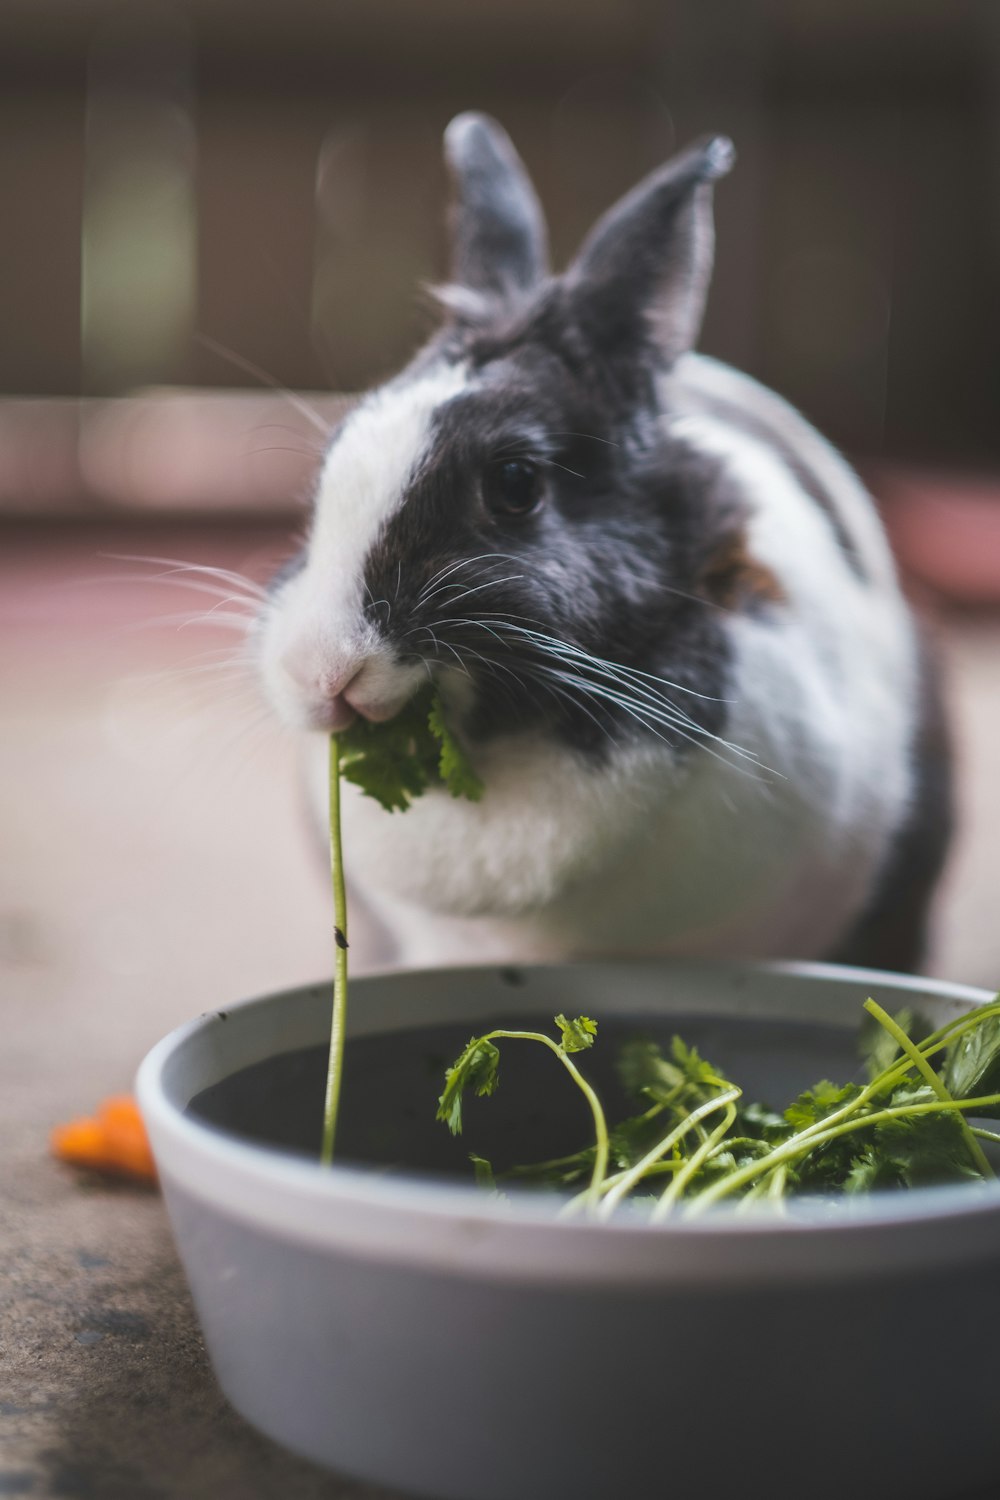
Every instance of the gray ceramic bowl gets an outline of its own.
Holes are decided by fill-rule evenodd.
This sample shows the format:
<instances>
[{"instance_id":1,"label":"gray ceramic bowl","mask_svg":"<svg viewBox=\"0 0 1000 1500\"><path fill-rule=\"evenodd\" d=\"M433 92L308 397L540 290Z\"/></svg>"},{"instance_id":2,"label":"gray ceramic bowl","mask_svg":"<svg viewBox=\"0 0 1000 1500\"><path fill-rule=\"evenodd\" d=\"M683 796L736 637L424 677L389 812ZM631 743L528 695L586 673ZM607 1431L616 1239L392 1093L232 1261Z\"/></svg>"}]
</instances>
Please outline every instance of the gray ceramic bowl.
<instances>
[{"instance_id":1,"label":"gray ceramic bowl","mask_svg":"<svg viewBox=\"0 0 1000 1500\"><path fill-rule=\"evenodd\" d=\"M326 1466L413 1493L455 1500L603 1500L634 1494L865 1497L941 1500L1000 1481L995 1335L1000 1323L1000 1187L959 1187L888 1194L831 1207L799 1205L789 1213L717 1211L695 1220L651 1226L629 1216L598 1224L558 1218L552 1203L523 1196L502 1202L448 1179L341 1165L324 1171L306 1153L248 1139L248 1134L305 1146L319 1129L314 1088L328 1026L329 992L325 985L265 997L201 1019L162 1041L142 1064L138 1088L174 1229L218 1377L235 1407L269 1436ZM447 1170L451 1138L432 1119L439 1083L428 1057L497 1019L581 1012L692 1036L757 1093L787 1094L826 1072L849 1070L861 1002L870 992L890 1009L912 1002L938 1022L990 997L954 986L819 966L738 967L649 962L388 974L352 984L355 1092L344 1104L345 1154ZM477 1111L467 1145L510 1128L533 1106L527 1079L505 1053L500 1091ZM396 1034L424 1024L448 1028L420 1039ZM569 1121L582 1142L586 1117Z\"/></svg>"}]
</instances>

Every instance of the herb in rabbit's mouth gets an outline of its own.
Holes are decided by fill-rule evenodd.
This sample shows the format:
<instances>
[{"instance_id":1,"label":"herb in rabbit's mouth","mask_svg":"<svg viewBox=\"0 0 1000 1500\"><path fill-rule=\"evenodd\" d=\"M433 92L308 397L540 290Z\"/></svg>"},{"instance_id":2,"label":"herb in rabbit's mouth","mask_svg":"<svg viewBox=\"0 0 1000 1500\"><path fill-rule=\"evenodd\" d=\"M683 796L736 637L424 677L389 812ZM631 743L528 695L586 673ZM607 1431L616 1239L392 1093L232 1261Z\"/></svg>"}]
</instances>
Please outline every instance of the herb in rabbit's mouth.
<instances>
[{"instance_id":1,"label":"herb in rabbit's mouth","mask_svg":"<svg viewBox=\"0 0 1000 1500\"><path fill-rule=\"evenodd\" d=\"M360 718L336 737L340 777L358 786L367 795L379 802L386 811L404 811L431 786L442 786L454 796L478 801L484 790L447 723L441 701L435 692L427 690L413 698L394 719L377 724Z\"/></svg>"},{"instance_id":2,"label":"herb in rabbit's mouth","mask_svg":"<svg viewBox=\"0 0 1000 1500\"><path fill-rule=\"evenodd\" d=\"M331 871L334 900L334 982L329 1057L323 1115L321 1162L329 1165L333 1156L344 1056L348 977L348 930L341 827L341 781L348 780L381 804L387 812L404 811L432 785L444 788L454 796L477 801L484 790L446 721L441 701L431 689L416 696L393 720L378 724L359 719L345 731L329 736L329 816Z\"/></svg>"},{"instance_id":3,"label":"herb in rabbit's mouth","mask_svg":"<svg viewBox=\"0 0 1000 1500\"><path fill-rule=\"evenodd\" d=\"M592 1045L597 1027L589 1018L556 1017L561 1042L541 1032L496 1030L472 1039L447 1073L437 1115L456 1135L462 1131L462 1093L493 1094L499 1081L500 1043L519 1039L543 1044L558 1056L588 1097L595 1122L595 1142L570 1155L509 1169L500 1180L567 1191L577 1189L563 1210L605 1219L626 1200L656 1220L678 1211L692 1216L725 1199L780 1201L794 1194L836 1196L883 1188L921 1186L996 1178L980 1142L1000 1143L1000 1134L970 1124L966 1116L1000 1118L1000 997L931 1033L906 1011L892 1018L871 998L864 1006L876 1026L865 1042L868 1083L819 1082L778 1113L761 1104L743 1102L743 1090L676 1036L667 1055L652 1041L627 1042L617 1060L622 1082L640 1109L611 1128L593 1090L566 1054ZM484 1158L472 1155L477 1182L495 1189L493 1169Z\"/></svg>"}]
</instances>

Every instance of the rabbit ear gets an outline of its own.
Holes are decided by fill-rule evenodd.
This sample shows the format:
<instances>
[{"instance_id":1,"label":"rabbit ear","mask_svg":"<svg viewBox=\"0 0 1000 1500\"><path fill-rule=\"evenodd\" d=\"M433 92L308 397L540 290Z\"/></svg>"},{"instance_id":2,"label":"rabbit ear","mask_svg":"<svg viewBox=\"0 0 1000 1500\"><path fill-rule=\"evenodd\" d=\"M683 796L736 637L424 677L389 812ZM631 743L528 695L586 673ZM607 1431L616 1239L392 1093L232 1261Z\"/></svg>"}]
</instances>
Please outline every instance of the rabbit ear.
<instances>
[{"instance_id":1,"label":"rabbit ear","mask_svg":"<svg viewBox=\"0 0 1000 1500\"><path fill-rule=\"evenodd\" d=\"M506 132L486 114L463 113L451 121L445 133L445 154L455 188L452 224L452 279L460 286L489 296L529 290L548 273L546 223L529 177Z\"/></svg>"},{"instance_id":2,"label":"rabbit ear","mask_svg":"<svg viewBox=\"0 0 1000 1500\"><path fill-rule=\"evenodd\" d=\"M649 339L666 359L671 361L693 346L700 328L713 260L712 182L728 172L734 159L732 143L722 135L697 143L643 180L595 225L565 278L579 318L602 348Z\"/></svg>"}]
</instances>

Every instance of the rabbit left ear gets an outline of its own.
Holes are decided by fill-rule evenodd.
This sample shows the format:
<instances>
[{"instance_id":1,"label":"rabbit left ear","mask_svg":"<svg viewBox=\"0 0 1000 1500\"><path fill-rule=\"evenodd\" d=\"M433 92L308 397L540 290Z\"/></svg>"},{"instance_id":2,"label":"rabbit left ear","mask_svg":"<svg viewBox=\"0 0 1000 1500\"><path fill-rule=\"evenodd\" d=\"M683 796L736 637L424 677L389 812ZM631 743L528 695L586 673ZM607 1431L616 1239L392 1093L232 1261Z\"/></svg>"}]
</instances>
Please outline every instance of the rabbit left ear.
<instances>
[{"instance_id":1,"label":"rabbit left ear","mask_svg":"<svg viewBox=\"0 0 1000 1500\"><path fill-rule=\"evenodd\" d=\"M531 290L548 272L547 232L541 208L526 170L505 131L487 115L466 112L452 120L445 133L445 154L455 186L452 226L452 280L462 287L481 294L502 296Z\"/></svg>"},{"instance_id":2,"label":"rabbit left ear","mask_svg":"<svg viewBox=\"0 0 1000 1500\"><path fill-rule=\"evenodd\" d=\"M577 316L599 348L609 351L641 341L652 344L668 363L692 347L698 337L711 273L714 247L711 183L729 171L735 156L731 141L721 136L698 143L650 175L598 221L566 275L565 282Z\"/></svg>"}]
</instances>

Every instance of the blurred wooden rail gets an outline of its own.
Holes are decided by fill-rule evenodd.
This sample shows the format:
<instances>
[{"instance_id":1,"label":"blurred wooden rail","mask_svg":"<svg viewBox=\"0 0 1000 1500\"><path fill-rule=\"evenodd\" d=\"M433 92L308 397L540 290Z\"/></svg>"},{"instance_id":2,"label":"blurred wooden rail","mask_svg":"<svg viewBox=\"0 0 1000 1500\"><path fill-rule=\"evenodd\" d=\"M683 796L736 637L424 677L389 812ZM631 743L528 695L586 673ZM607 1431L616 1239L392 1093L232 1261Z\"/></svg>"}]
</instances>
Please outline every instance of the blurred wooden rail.
<instances>
[{"instance_id":1,"label":"blurred wooden rail","mask_svg":"<svg viewBox=\"0 0 1000 1500\"><path fill-rule=\"evenodd\" d=\"M296 514L307 502L324 443L323 434L301 408L306 404L317 420L333 426L351 405L354 398L308 393L285 397L279 394L177 388L108 399L0 398L0 518L105 518L120 511L139 516L190 515L205 518Z\"/></svg>"},{"instance_id":2,"label":"blurred wooden rail","mask_svg":"<svg viewBox=\"0 0 1000 1500\"><path fill-rule=\"evenodd\" d=\"M291 389L361 390L399 365L428 327L414 287L445 272L440 131L454 110L484 107L505 121L536 179L551 222L554 259L564 263L597 213L679 144L708 129L733 135L740 165L718 196L718 259L703 346L776 387L849 451L962 465L1000 462L1000 195L1000 5L993 0L561 0L189 0L0 0L0 394L98 399L150 388L251 385L195 337L200 330ZM137 438L127 408L9 407L0 418L0 509L118 504L124 492L165 494L165 477L108 461L103 432L122 423L143 452L159 451L149 434L169 432L173 472L194 495L176 440L224 460L216 483L206 472L203 486L227 506L242 474L252 495L288 496L300 471L274 454L249 468L201 429L174 426L183 405L153 415L141 395ZM229 407L216 412L232 439Z\"/></svg>"}]
</instances>

